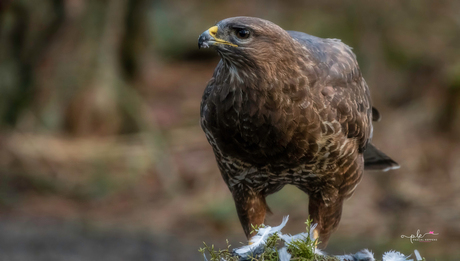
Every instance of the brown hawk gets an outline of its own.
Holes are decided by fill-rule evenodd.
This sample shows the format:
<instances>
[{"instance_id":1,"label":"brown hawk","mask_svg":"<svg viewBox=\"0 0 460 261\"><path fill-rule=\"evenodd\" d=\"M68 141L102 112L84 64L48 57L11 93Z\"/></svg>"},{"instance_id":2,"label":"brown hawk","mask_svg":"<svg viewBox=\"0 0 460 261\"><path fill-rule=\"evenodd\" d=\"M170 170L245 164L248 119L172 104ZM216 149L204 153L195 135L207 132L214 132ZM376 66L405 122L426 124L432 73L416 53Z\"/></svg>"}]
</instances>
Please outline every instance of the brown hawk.
<instances>
[{"instance_id":1,"label":"brown hawk","mask_svg":"<svg viewBox=\"0 0 460 261\"><path fill-rule=\"evenodd\" d=\"M320 247L325 247L332 232L337 228L341 216L343 200L352 195L362 176L364 169L389 170L400 166L371 144L372 132L372 120L379 118L378 113L372 106L368 87L361 73L354 54L348 46L336 39L323 39L300 32L286 31L273 23L262 19L249 17L236 17L222 20L199 36L198 47L213 47L221 58L203 94L201 105L201 125L209 142L213 148L220 171L233 196L239 218L246 236L250 237L251 225L263 224L267 208L265 197L280 190L284 185L293 184L309 195L309 215L318 225L315 232L322 243Z\"/></svg>"}]
</instances>

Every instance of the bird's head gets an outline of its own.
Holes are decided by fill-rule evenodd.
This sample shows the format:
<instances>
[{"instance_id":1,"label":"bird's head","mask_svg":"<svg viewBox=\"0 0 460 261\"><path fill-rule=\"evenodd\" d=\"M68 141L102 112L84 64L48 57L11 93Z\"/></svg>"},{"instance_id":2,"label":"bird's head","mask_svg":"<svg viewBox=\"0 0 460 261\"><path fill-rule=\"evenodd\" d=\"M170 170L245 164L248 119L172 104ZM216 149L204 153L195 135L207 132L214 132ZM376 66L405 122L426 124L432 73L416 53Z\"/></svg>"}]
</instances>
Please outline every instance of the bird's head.
<instances>
[{"instance_id":1,"label":"bird's head","mask_svg":"<svg viewBox=\"0 0 460 261\"><path fill-rule=\"evenodd\" d=\"M201 34L198 40L198 48L206 48L210 47L215 48L224 61L229 63L237 67L247 65L251 67L257 67L261 64L273 63L275 60L283 58L280 53L286 54L286 50L293 50L292 46L294 41L287 32L277 25L269 21L258 18L250 17L233 17L221 21Z\"/></svg>"}]
</instances>

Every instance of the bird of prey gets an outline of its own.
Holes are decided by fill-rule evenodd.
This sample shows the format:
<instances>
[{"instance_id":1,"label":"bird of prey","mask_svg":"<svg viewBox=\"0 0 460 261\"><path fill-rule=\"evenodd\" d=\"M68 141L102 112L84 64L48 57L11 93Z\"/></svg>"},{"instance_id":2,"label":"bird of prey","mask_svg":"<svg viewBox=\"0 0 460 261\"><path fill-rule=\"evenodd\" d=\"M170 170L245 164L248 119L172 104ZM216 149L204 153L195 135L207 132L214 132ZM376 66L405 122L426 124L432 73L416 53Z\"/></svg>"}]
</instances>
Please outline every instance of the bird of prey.
<instances>
[{"instance_id":1,"label":"bird of prey","mask_svg":"<svg viewBox=\"0 0 460 261\"><path fill-rule=\"evenodd\" d=\"M287 31L269 21L251 17L236 17L222 20L199 36L198 47L214 47L221 59L203 93L200 111L202 129L213 149L222 176L232 194L240 221L247 238L251 238L251 225L263 224L268 207L264 197L278 191L288 184L294 185L309 195L309 214L316 226L315 234L321 243L318 247L324 249L331 234L337 227L341 217L343 201L351 196L362 177L364 169L385 170L399 168L398 164L371 144L373 127L371 122L379 119L379 113L371 104L370 93L351 48L336 39L325 39L294 31Z\"/></svg>"}]
</instances>

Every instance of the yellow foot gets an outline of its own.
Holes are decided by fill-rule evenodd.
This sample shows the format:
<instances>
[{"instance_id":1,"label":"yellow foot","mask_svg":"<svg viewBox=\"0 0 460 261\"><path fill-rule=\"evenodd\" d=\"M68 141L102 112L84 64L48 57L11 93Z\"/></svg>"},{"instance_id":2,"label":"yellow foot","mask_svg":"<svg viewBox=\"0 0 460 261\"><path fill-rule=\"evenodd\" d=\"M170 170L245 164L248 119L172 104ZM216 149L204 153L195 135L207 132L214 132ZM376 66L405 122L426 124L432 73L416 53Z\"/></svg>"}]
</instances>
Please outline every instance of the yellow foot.
<instances>
[{"instance_id":1,"label":"yellow foot","mask_svg":"<svg viewBox=\"0 0 460 261\"><path fill-rule=\"evenodd\" d=\"M313 232L313 236L315 240L319 238L319 233L317 229L316 228ZM317 249L318 241L315 241L317 242L315 246Z\"/></svg>"}]
</instances>

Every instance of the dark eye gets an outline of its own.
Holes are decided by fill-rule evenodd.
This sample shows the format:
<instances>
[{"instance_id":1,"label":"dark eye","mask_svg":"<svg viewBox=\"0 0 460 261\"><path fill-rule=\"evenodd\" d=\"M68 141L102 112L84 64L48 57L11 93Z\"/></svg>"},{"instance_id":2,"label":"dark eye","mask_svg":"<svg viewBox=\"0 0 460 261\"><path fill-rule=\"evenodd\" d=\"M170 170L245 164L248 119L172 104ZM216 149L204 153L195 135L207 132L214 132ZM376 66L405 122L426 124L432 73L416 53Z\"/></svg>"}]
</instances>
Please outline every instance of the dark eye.
<instances>
[{"instance_id":1,"label":"dark eye","mask_svg":"<svg viewBox=\"0 0 460 261\"><path fill-rule=\"evenodd\" d=\"M236 34L238 38L243 39L247 39L250 35L250 31L246 29L236 29Z\"/></svg>"}]
</instances>

